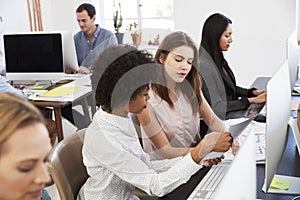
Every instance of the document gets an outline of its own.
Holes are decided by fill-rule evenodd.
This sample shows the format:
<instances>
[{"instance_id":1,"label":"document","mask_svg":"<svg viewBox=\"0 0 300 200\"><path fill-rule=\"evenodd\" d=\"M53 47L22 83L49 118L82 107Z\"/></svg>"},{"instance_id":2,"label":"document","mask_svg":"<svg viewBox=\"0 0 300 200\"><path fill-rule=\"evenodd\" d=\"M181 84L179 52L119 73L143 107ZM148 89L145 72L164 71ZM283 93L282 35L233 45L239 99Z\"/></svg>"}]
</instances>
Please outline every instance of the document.
<instances>
[{"instance_id":1,"label":"document","mask_svg":"<svg viewBox=\"0 0 300 200\"><path fill-rule=\"evenodd\" d=\"M232 137L235 139L236 138L243 132L253 119L255 117L251 117L249 118L239 118L237 123L233 124L229 124L228 132L230 132ZM228 121L227 119L227 123L228 125Z\"/></svg>"},{"instance_id":2,"label":"document","mask_svg":"<svg viewBox=\"0 0 300 200\"><path fill-rule=\"evenodd\" d=\"M238 137L246 128L251 122L254 118L255 116L248 118L243 118L231 119L227 120L224 122L226 126L227 127L225 131L227 131L231 133L231 135L234 139ZM209 152L211 153L207 154L203 160L211 159L215 158L219 158L225 153L223 152Z\"/></svg>"},{"instance_id":3,"label":"document","mask_svg":"<svg viewBox=\"0 0 300 200\"><path fill-rule=\"evenodd\" d=\"M73 101L82 96L92 91L92 90L91 86L77 85L76 86L75 82L70 82L70 83L63 85L48 91L42 93L31 95L28 98L31 100L44 101Z\"/></svg>"},{"instance_id":4,"label":"document","mask_svg":"<svg viewBox=\"0 0 300 200\"><path fill-rule=\"evenodd\" d=\"M80 87L81 86L67 85L63 85L48 91L39 95L41 97L62 97L68 95L74 94Z\"/></svg>"},{"instance_id":5,"label":"document","mask_svg":"<svg viewBox=\"0 0 300 200\"><path fill-rule=\"evenodd\" d=\"M297 111L299 106L300 100L300 99L292 99L291 102L291 110L293 111Z\"/></svg>"},{"instance_id":6,"label":"document","mask_svg":"<svg viewBox=\"0 0 300 200\"><path fill-rule=\"evenodd\" d=\"M253 120L250 124L243 132L239 137L238 140L240 144L241 145L242 145L246 137L250 134L255 134L256 152L256 163L259 164L264 164L265 162L265 150L266 132L266 123L261 123L254 121Z\"/></svg>"}]
</instances>

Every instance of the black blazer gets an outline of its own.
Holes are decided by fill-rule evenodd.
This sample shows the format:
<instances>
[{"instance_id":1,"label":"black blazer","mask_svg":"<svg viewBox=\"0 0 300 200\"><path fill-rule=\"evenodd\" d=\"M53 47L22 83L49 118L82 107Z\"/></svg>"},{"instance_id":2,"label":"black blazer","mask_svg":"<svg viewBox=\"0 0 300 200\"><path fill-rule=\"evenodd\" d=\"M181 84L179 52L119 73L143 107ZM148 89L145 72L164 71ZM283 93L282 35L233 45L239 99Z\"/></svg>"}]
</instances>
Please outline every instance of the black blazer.
<instances>
[{"instance_id":1,"label":"black blazer","mask_svg":"<svg viewBox=\"0 0 300 200\"><path fill-rule=\"evenodd\" d=\"M240 87L236 85L236 81L233 73L230 67L227 72L229 79L231 82L232 87L230 87L224 83L221 75L216 65L211 57L203 47L200 47L199 51L200 61L200 67L199 71L202 79L202 91L204 96L210 105L217 116L221 119L225 119L227 113L233 111L241 110L245 109L250 106L250 104L247 98L253 96L252 92L255 88L248 89Z\"/></svg>"}]
</instances>

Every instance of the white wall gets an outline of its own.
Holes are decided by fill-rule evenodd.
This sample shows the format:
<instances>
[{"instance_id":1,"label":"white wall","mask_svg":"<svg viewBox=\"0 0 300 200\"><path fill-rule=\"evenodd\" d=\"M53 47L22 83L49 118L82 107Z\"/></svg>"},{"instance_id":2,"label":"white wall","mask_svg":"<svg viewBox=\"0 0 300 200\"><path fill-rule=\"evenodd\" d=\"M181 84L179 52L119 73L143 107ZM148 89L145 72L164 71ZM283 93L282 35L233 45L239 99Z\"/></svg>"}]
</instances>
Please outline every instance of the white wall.
<instances>
[{"instance_id":1,"label":"white wall","mask_svg":"<svg viewBox=\"0 0 300 200\"><path fill-rule=\"evenodd\" d=\"M223 1L217 0L174 0L175 14L175 28L186 31L194 37L198 45L200 40L200 33L204 20L211 14L215 12L223 13L233 21L233 36L234 42L227 53L228 61L236 76L238 84L242 86L248 86L257 76L272 76L277 69L286 57L286 39L296 26L296 0L253 0L249 1L241 0L240 1L232 0ZM79 30L76 20L75 11L78 5L82 3L82 0L41 0L42 11L44 30L69 30L74 33ZM4 28L7 32L30 31L27 9L27 1L23 0L0 0L0 16L3 16ZM84 2L96 2L96 0L88 0Z\"/></svg>"},{"instance_id":2,"label":"white wall","mask_svg":"<svg viewBox=\"0 0 300 200\"><path fill-rule=\"evenodd\" d=\"M5 32L6 31L14 32L23 31L28 31L30 30L28 17L27 6L27 1L25 0L0 0L0 14L3 18L3 23Z\"/></svg>"},{"instance_id":3,"label":"white wall","mask_svg":"<svg viewBox=\"0 0 300 200\"><path fill-rule=\"evenodd\" d=\"M72 32L73 33L77 32L79 29L76 19L76 10L78 6L82 3L89 2L91 2L91 0L71 0L73 1L65 0L46 0L42 1L44 4L44 16L45 23L49 23L44 25L44 29L49 31L60 30L68 30ZM48 5L45 4L47 3Z\"/></svg>"},{"instance_id":4,"label":"white wall","mask_svg":"<svg viewBox=\"0 0 300 200\"><path fill-rule=\"evenodd\" d=\"M79 30L78 25L76 19L76 9L81 3L86 2L91 2L91 0L71 0L73 1L65 0L41 0L42 21L43 25L45 31L66 30L70 30L74 33ZM0 14L3 18L5 32L19 32L30 31L29 19L26 0L0 0Z\"/></svg>"},{"instance_id":5,"label":"white wall","mask_svg":"<svg viewBox=\"0 0 300 200\"><path fill-rule=\"evenodd\" d=\"M248 86L259 76L272 76L278 67L283 63L286 56L286 39L296 27L296 0L263 0L253 0L249 1L241 0L240 1L232 0L223 1L217 0L175 0L175 29L185 30L193 36L199 46L201 34L200 31L206 18L210 15L216 12L222 13L228 17L233 21L233 43L226 55L229 63L235 74L238 84L242 86Z\"/></svg>"}]
</instances>

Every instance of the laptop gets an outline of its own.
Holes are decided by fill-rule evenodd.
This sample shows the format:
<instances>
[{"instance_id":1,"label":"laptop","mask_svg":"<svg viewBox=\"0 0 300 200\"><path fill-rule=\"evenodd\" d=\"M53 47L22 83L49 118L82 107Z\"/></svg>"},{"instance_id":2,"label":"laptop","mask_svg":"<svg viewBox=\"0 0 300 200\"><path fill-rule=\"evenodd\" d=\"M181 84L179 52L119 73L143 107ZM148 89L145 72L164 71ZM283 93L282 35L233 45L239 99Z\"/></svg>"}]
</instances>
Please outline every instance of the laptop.
<instances>
[{"instance_id":1,"label":"laptop","mask_svg":"<svg viewBox=\"0 0 300 200\"><path fill-rule=\"evenodd\" d=\"M234 111L227 113L226 118L227 119L232 119L246 117L251 117L261 112L261 111L265 105L265 103L260 103L258 104L252 104L246 109L242 110Z\"/></svg>"},{"instance_id":2,"label":"laptop","mask_svg":"<svg viewBox=\"0 0 300 200\"><path fill-rule=\"evenodd\" d=\"M255 143L255 139L254 134L249 134L245 140L242 144L240 149L237 154L232 161L228 160L225 160L219 164L213 166L202 180L197 186L188 198L188 200L207 200L212 199L216 200L233 199L240 199L251 200L256 199L256 162Z\"/></svg>"},{"instance_id":3,"label":"laptop","mask_svg":"<svg viewBox=\"0 0 300 200\"><path fill-rule=\"evenodd\" d=\"M235 111L228 112L226 116L226 119L240 118L243 117L250 117L257 114L261 112L265 106L265 103L262 103L258 104L251 104L247 109ZM271 77L260 77L255 80L255 82L249 87L254 87L260 90L266 89L266 86Z\"/></svg>"}]
</instances>

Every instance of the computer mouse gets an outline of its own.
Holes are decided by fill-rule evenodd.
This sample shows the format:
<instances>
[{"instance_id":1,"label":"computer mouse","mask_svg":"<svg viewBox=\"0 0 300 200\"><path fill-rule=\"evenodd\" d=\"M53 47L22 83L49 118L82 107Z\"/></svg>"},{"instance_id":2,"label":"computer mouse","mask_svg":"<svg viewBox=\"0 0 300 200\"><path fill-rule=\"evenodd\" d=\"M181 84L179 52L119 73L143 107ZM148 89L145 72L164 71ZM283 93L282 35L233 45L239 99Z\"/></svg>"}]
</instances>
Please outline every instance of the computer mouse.
<instances>
[{"instance_id":1,"label":"computer mouse","mask_svg":"<svg viewBox=\"0 0 300 200\"><path fill-rule=\"evenodd\" d=\"M253 120L257 122L266 123L266 115L264 114L258 114L258 116L257 114Z\"/></svg>"},{"instance_id":2,"label":"computer mouse","mask_svg":"<svg viewBox=\"0 0 300 200\"><path fill-rule=\"evenodd\" d=\"M300 96L300 95L299 91L295 90L292 90L292 95L295 96Z\"/></svg>"}]
</instances>

